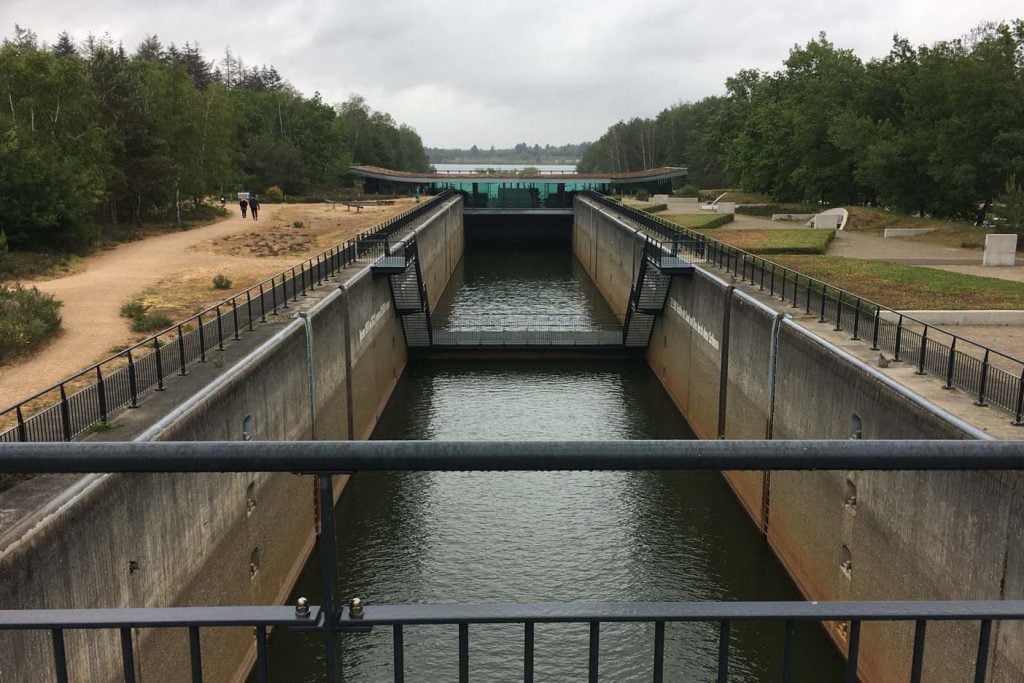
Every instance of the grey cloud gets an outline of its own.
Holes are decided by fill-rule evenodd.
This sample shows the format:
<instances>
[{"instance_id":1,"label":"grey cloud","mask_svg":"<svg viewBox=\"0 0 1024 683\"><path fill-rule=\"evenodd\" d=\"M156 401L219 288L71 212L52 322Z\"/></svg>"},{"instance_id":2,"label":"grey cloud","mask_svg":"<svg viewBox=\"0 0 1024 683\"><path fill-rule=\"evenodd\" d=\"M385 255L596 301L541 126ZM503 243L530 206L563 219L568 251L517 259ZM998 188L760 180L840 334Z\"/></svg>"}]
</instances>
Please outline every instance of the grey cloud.
<instances>
[{"instance_id":1,"label":"grey cloud","mask_svg":"<svg viewBox=\"0 0 1024 683\"><path fill-rule=\"evenodd\" d=\"M778 69L792 45L803 43L825 30L837 45L852 48L863 57L884 55L895 32L920 43L955 37L986 19L1013 18L1018 6L1009 0L984 0L969 4L951 1L777 0L772 3L732 0L710 3L691 0L589 0L490 2L392 0L374 3L325 0L224 0L220 2L131 0L49 0L0 0L0 27L8 33L17 22L51 41L65 28L79 39L107 31L131 49L148 33L157 33L164 42L198 41L209 58L220 58L226 45L249 64L271 63L302 92L320 91L327 101L340 102L358 91L374 106L417 128L428 146L508 145L517 142L557 143L597 138L611 122L636 116L649 116L674 103L722 92L724 79L742 68Z\"/></svg>"}]
</instances>

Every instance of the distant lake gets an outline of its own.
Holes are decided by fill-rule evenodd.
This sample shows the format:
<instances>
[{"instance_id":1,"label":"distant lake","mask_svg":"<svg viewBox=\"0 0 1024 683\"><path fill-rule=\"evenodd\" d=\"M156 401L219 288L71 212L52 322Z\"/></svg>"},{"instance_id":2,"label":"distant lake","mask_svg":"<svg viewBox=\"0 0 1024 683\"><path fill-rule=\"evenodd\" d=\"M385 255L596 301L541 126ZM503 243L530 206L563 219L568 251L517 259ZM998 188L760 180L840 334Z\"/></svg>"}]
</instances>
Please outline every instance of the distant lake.
<instances>
[{"instance_id":1,"label":"distant lake","mask_svg":"<svg viewBox=\"0 0 1024 683\"><path fill-rule=\"evenodd\" d=\"M493 169L501 171L518 171L527 168L535 168L542 172L554 171L569 172L574 172L576 167L572 165L542 164L510 164L488 163L478 163L476 164L433 164L438 172L454 171L465 172L471 172L480 169Z\"/></svg>"}]
</instances>

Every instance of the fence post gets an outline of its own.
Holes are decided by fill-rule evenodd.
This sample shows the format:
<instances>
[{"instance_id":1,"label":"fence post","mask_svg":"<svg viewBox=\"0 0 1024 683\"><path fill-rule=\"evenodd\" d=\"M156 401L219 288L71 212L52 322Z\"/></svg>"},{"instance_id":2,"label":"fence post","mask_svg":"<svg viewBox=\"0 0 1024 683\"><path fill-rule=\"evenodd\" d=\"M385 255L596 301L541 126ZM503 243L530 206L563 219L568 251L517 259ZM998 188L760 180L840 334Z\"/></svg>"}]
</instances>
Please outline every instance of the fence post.
<instances>
[{"instance_id":1,"label":"fence post","mask_svg":"<svg viewBox=\"0 0 1024 683\"><path fill-rule=\"evenodd\" d=\"M956 350L957 337L954 336L950 347L947 361L946 382L943 388L946 389L954 389L953 381L954 379Z\"/></svg>"},{"instance_id":2,"label":"fence post","mask_svg":"<svg viewBox=\"0 0 1024 683\"><path fill-rule=\"evenodd\" d=\"M763 291L764 289L765 265L765 261L762 257L761 262L759 282L759 291Z\"/></svg>"},{"instance_id":3,"label":"fence post","mask_svg":"<svg viewBox=\"0 0 1024 683\"><path fill-rule=\"evenodd\" d=\"M295 270L294 266L291 270L292 292L292 300L297 302L298 298Z\"/></svg>"},{"instance_id":4,"label":"fence post","mask_svg":"<svg viewBox=\"0 0 1024 683\"><path fill-rule=\"evenodd\" d=\"M786 300L786 294L787 274L788 276L787 270L784 269L782 273L782 280L780 298L784 303Z\"/></svg>"},{"instance_id":5,"label":"fence post","mask_svg":"<svg viewBox=\"0 0 1024 683\"><path fill-rule=\"evenodd\" d=\"M218 346L218 349L222 351L224 350L222 322L222 318L219 305L215 307L215 311L217 320Z\"/></svg>"},{"instance_id":6,"label":"fence post","mask_svg":"<svg viewBox=\"0 0 1024 683\"><path fill-rule=\"evenodd\" d=\"M62 382L59 387L60 395L60 410L63 441L71 441L71 433L70 414L68 402L64 384Z\"/></svg>"},{"instance_id":7,"label":"fence post","mask_svg":"<svg viewBox=\"0 0 1024 683\"><path fill-rule=\"evenodd\" d=\"M182 326L180 323L178 326L178 346L180 367L179 374L181 376L185 376L188 374L186 368L186 357Z\"/></svg>"},{"instance_id":8,"label":"fence post","mask_svg":"<svg viewBox=\"0 0 1024 683\"><path fill-rule=\"evenodd\" d=\"M206 362L206 352L205 333L203 321L202 321L201 313L197 315L197 319L200 347L200 362Z\"/></svg>"},{"instance_id":9,"label":"fence post","mask_svg":"<svg viewBox=\"0 0 1024 683\"><path fill-rule=\"evenodd\" d=\"M98 364L96 367L97 380L96 381L98 401L99 407L100 421L107 422L108 410L105 383L100 366Z\"/></svg>"},{"instance_id":10,"label":"fence post","mask_svg":"<svg viewBox=\"0 0 1024 683\"><path fill-rule=\"evenodd\" d=\"M300 267L301 293L303 297L307 296L306 289L306 272L307 270L305 266L307 264L301 264Z\"/></svg>"},{"instance_id":11,"label":"fence post","mask_svg":"<svg viewBox=\"0 0 1024 683\"><path fill-rule=\"evenodd\" d=\"M317 286L320 286L322 283L321 262L320 255L317 255L316 259L317 281Z\"/></svg>"},{"instance_id":12,"label":"fence post","mask_svg":"<svg viewBox=\"0 0 1024 683\"><path fill-rule=\"evenodd\" d=\"M132 356L131 349L127 349L129 387L130 397L130 408L138 408L138 395L136 370Z\"/></svg>"},{"instance_id":13,"label":"fence post","mask_svg":"<svg viewBox=\"0 0 1024 683\"><path fill-rule=\"evenodd\" d=\"M276 276L271 278L271 285L270 289L272 300L272 315L276 316L278 304L277 305L276 284Z\"/></svg>"},{"instance_id":14,"label":"fence post","mask_svg":"<svg viewBox=\"0 0 1024 683\"><path fill-rule=\"evenodd\" d=\"M240 340L239 331L237 308L237 303L235 298L232 298L231 301L232 306L233 328L233 336L234 340Z\"/></svg>"},{"instance_id":15,"label":"fence post","mask_svg":"<svg viewBox=\"0 0 1024 683\"><path fill-rule=\"evenodd\" d=\"M161 349L161 345L158 337L154 337L153 340L154 345L155 363L158 383L155 391L162 391L165 389L164 385Z\"/></svg>"},{"instance_id":16,"label":"fence post","mask_svg":"<svg viewBox=\"0 0 1024 683\"><path fill-rule=\"evenodd\" d=\"M989 365L989 359L990 349L986 348L982 366L981 374L978 391L978 399L975 403L976 406L983 407L988 405L985 400L985 394Z\"/></svg>"},{"instance_id":17,"label":"fence post","mask_svg":"<svg viewBox=\"0 0 1024 683\"><path fill-rule=\"evenodd\" d=\"M794 271L793 299L792 306L793 308L797 308L798 305L797 300L798 296L799 272Z\"/></svg>"},{"instance_id":18,"label":"fence post","mask_svg":"<svg viewBox=\"0 0 1024 683\"><path fill-rule=\"evenodd\" d=\"M861 305L862 301L859 297L856 301L854 315L853 331L853 335L852 340L859 340L859 325L861 309Z\"/></svg>"},{"instance_id":19,"label":"fence post","mask_svg":"<svg viewBox=\"0 0 1024 683\"><path fill-rule=\"evenodd\" d=\"M806 287L806 306L805 310L807 315L811 314L810 313L811 303L812 285L812 281L810 277L808 277Z\"/></svg>"},{"instance_id":20,"label":"fence post","mask_svg":"<svg viewBox=\"0 0 1024 683\"><path fill-rule=\"evenodd\" d=\"M1015 414L1015 420L1011 423L1015 426L1020 426L1024 425L1024 369L1023 369L1019 380L1018 391Z\"/></svg>"},{"instance_id":21,"label":"fence post","mask_svg":"<svg viewBox=\"0 0 1024 683\"><path fill-rule=\"evenodd\" d=\"M774 290L775 286L775 265L776 264L772 263L771 271L770 286L770 296L774 296L775 292Z\"/></svg>"},{"instance_id":22,"label":"fence post","mask_svg":"<svg viewBox=\"0 0 1024 683\"><path fill-rule=\"evenodd\" d=\"M826 298L827 286L823 282L821 286L820 308L819 323L824 323L826 320L825 314L826 304Z\"/></svg>"},{"instance_id":23,"label":"fence post","mask_svg":"<svg viewBox=\"0 0 1024 683\"><path fill-rule=\"evenodd\" d=\"M895 338L894 361L896 362L900 362L901 345L903 328L903 315L901 314L898 320Z\"/></svg>"},{"instance_id":24,"label":"fence post","mask_svg":"<svg viewBox=\"0 0 1024 683\"><path fill-rule=\"evenodd\" d=\"M925 375L925 365L927 345L928 325L925 325L922 335L918 361L918 366L916 374L921 375Z\"/></svg>"},{"instance_id":25,"label":"fence post","mask_svg":"<svg viewBox=\"0 0 1024 683\"><path fill-rule=\"evenodd\" d=\"M261 323L266 323L265 291L262 282L259 286L260 290L260 299L261 319Z\"/></svg>"},{"instance_id":26,"label":"fence post","mask_svg":"<svg viewBox=\"0 0 1024 683\"><path fill-rule=\"evenodd\" d=\"M843 296L842 291L837 289L837 293L836 318L834 331L841 331L842 329Z\"/></svg>"},{"instance_id":27,"label":"fence post","mask_svg":"<svg viewBox=\"0 0 1024 683\"><path fill-rule=\"evenodd\" d=\"M251 290L246 290L247 302L246 301L247 310L248 326L250 332L254 330L254 324L252 312Z\"/></svg>"},{"instance_id":28,"label":"fence post","mask_svg":"<svg viewBox=\"0 0 1024 683\"><path fill-rule=\"evenodd\" d=\"M19 442L28 442L27 433L27 427L23 415L20 403L16 408L16 414L18 426Z\"/></svg>"},{"instance_id":29,"label":"fence post","mask_svg":"<svg viewBox=\"0 0 1024 683\"><path fill-rule=\"evenodd\" d=\"M873 316L873 323L872 342L870 350L874 351L878 350L878 343L880 320L880 306L877 306Z\"/></svg>"}]
</instances>

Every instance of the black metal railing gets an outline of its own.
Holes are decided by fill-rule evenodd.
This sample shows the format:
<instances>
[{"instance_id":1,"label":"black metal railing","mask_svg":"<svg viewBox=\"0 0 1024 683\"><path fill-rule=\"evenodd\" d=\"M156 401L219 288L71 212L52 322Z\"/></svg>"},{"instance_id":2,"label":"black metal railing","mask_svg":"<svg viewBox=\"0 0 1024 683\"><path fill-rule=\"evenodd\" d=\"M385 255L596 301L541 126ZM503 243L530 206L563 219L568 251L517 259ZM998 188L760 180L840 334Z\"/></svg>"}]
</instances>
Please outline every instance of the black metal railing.
<instances>
[{"instance_id":1,"label":"black metal railing","mask_svg":"<svg viewBox=\"0 0 1024 683\"><path fill-rule=\"evenodd\" d=\"M389 627L393 634L393 680L404 681L405 629L412 626L457 625L459 681L468 681L470 626L501 623L523 625L523 681L534 680L534 626L539 623L581 623L589 625L588 680L597 681L601 660L601 624L633 621L652 625L653 655L650 669L653 681L665 680L665 624L672 622L703 622L718 626L718 651L709 654L720 682L729 678L732 625L750 621L775 622L784 630L783 681L790 681L797 651L795 624L799 622L846 622L846 681L857 681L861 627L864 622L914 622L910 681L921 681L925 653L925 632L930 621L977 622L974 681L984 682L989 672L993 623L1024 620L1024 600L800 602L654 602L501 604L363 604L338 585L334 515L321 514L318 545L322 571L323 605L312 606L301 600L295 607L250 606L0 610L0 630L41 631L51 634L55 680L68 681L67 630L119 630L125 681L134 681L135 650L130 629L139 627L187 630L189 638L188 659L193 681L202 681L201 630L246 625L256 629L256 680L268 680L267 629L274 626L306 631L323 640L326 680L339 680L340 638L356 638L374 628ZM499 473L513 471L767 470L872 470L935 471L1024 469L1024 450L1011 441L625 441L585 442L262 442L19 444L6 446L0 462L0 473L44 473L301 472L317 476L320 511L333 509L332 474L366 471L473 471Z\"/></svg>"},{"instance_id":2,"label":"black metal railing","mask_svg":"<svg viewBox=\"0 0 1024 683\"><path fill-rule=\"evenodd\" d=\"M853 339L870 343L871 349L888 352L896 362L914 363L919 374L928 374L941 378L947 388L956 388L974 397L977 406L992 405L1013 414L1013 425L1024 426L1024 361L924 322L751 253L608 198L596 192L586 191L586 197L620 214L661 240L663 248L672 253L684 254L688 260L699 261L718 267L806 314L817 314L821 323L831 323L835 331L848 331Z\"/></svg>"},{"instance_id":3,"label":"black metal railing","mask_svg":"<svg viewBox=\"0 0 1024 683\"><path fill-rule=\"evenodd\" d=\"M175 375L186 375L190 366L207 361L208 354L240 338L241 334L279 314L341 270L375 260L388 252L389 238L456 194L446 190L431 199L387 220L375 227L244 290L81 371L1 411L0 421L14 422L13 426L0 434L0 443L54 441L69 441L98 424L107 422L110 414L126 406L135 407L147 392L164 390L167 379Z\"/></svg>"}]
</instances>

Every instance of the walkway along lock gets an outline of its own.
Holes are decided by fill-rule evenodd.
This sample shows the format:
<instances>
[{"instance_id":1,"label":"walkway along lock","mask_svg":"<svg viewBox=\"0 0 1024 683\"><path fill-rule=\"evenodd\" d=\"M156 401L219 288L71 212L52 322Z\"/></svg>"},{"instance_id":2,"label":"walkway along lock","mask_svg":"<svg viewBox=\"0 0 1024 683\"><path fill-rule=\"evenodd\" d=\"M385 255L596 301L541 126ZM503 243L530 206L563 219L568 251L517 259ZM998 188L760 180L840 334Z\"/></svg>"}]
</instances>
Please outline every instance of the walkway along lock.
<instances>
[{"instance_id":1,"label":"walkway along lock","mask_svg":"<svg viewBox=\"0 0 1024 683\"><path fill-rule=\"evenodd\" d=\"M727 681L730 669L730 634L733 624L754 621L774 623L784 630L783 681L792 680L797 622L848 622L846 681L856 681L861 654L860 631L863 622L914 622L910 681L921 681L927 654L924 635L930 620L978 623L974 681L987 681L993 623L1024 621L1024 600L777 602L696 602L365 604L337 583L337 551L333 514L322 514L318 545L322 562L324 603L317 606L301 600L295 607L241 606L0 610L0 631L50 631L52 644L52 672L57 681L69 681L67 630L117 630L122 635L120 653L127 681L133 680L135 655L132 628L186 630L188 635L187 655L194 682L202 677L201 629L251 626L256 630L256 680L268 680L267 628L290 628L322 639L326 680L340 681L340 639L355 638L378 627L393 631L393 680L404 681L404 651L407 627L458 626L459 681L468 681L471 626L485 624L523 624L523 680L533 681L535 624L589 624L588 680L597 681L601 657L600 624L623 622L652 624L654 644L650 670L654 681L665 680L665 625L670 622L704 622L718 625L717 680ZM320 509L333 509L332 475L364 471L487 472L499 478L503 472L546 471L746 470L769 471L846 470L907 471L1024 470L1024 451L1016 443L1003 441L842 441L680 441L524 442L355 441L341 442L169 442L10 444L0 462L1 473L57 473L302 472L316 476Z\"/></svg>"}]
</instances>

